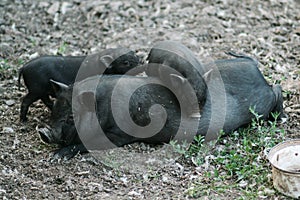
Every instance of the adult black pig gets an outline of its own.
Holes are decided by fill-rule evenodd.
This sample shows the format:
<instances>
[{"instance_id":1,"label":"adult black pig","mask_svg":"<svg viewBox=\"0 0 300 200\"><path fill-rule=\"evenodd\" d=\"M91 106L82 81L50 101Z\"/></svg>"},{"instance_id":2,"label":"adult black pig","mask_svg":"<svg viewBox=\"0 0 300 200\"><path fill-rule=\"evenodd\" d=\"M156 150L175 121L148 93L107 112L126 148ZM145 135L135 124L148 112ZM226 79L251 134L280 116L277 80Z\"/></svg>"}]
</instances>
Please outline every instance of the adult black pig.
<instances>
[{"instance_id":1,"label":"adult black pig","mask_svg":"<svg viewBox=\"0 0 300 200\"><path fill-rule=\"evenodd\" d=\"M52 79L67 84L74 83L75 79L81 80L87 77L102 73L109 74L124 74L129 70L137 66L139 62L139 59L134 52L126 48L113 48L111 49L107 49L99 53L88 56L42 56L31 61L24 65L19 71L19 77L18 81L20 86L20 79L23 75L24 82L28 90L28 94L23 98L21 106L20 117L20 121L26 121L26 116L30 105L37 100L41 99L48 108L52 109L53 103L48 96L56 97L49 81ZM80 66L84 67L84 70L81 69L81 74L77 74Z\"/></svg>"},{"instance_id":2,"label":"adult black pig","mask_svg":"<svg viewBox=\"0 0 300 200\"><path fill-rule=\"evenodd\" d=\"M206 141L216 139L220 130L223 129L226 134L250 122L253 116L249 111L249 107L253 107L257 113L265 118L269 116L270 112L277 112L282 113L282 97L280 85L269 86L257 67L257 62L248 57L238 55L236 59L219 60L204 67L212 71L207 78L207 99L201 111L201 116L197 121L194 117L184 116L177 98L169 89L165 88L159 78L153 77L113 76L102 76L97 86L99 77L92 77L77 83L75 93L73 93L73 106L71 102L72 88L60 83L55 83L59 97L54 107L53 114L57 111L63 115L53 116L52 130L44 129L40 130L41 137L45 142L62 144L64 148L59 151L57 155L71 157L78 152L84 152L91 149L103 149L139 141L153 143L167 142L171 139L192 139L196 133L205 136ZM186 84L182 80L186 78L172 75L175 82L177 77L178 84ZM150 127L150 131L142 129L150 124L157 124L157 126ZM75 115L75 121L71 117L71 104ZM114 93L117 84L122 87ZM158 104L163 107L150 107L154 104ZM130 102L123 101L130 96ZM117 83L122 79L121 84ZM131 120L136 124L131 124Z\"/></svg>"},{"instance_id":3,"label":"adult black pig","mask_svg":"<svg viewBox=\"0 0 300 200\"><path fill-rule=\"evenodd\" d=\"M206 69L211 71L206 79L208 89L207 92L207 99L201 113L201 119L199 125L199 133L201 134L206 133L205 138L207 140L216 139L221 128L225 133L229 133L238 128L251 122L251 121L254 116L250 113L249 108L253 108L264 119L268 118L271 112L280 114L279 119L284 118L282 90L280 85L278 84L271 86L266 81L258 68L258 62L250 57L243 55L238 55L232 52L227 53L236 59L228 59L218 60L205 66Z\"/></svg>"},{"instance_id":4,"label":"adult black pig","mask_svg":"<svg viewBox=\"0 0 300 200\"><path fill-rule=\"evenodd\" d=\"M172 82L172 76L169 74L176 74L182 76L187 79L192 86L196 94L197 98L196 102L192 99L189 98L189 94L186 93L182 94L179 90L180 98L186 98L186 102L191 105L188 114L192 117L199 117L199 111L203 106L205 102L206 98L206 85L203 76L205 71L203 67L196 57L193 52L184 45L178 42L174 41L160 41L154 45L149 54L147 58L148 63L153 63L162 64L155 67L151 66L146 69L146 74L149 76L154 76L158 77L166 84L174 89L178 89L178 86Z\"/></svg>"},{"instance_id":5,"label":"adult black pig","mask_svg":"<svg viewBox=\"0 0 300 200\"><path fill-rule=\"evenodd\" d=\"M180 123L180 107L174 94L168 88L161 86L161 81L155 77L141 77L112 75L104 75L91 77L81 81L72 87L61 83L53 82L58 97L52 113L52 130L46 129L40 129L39 131L41 138L44 142L61 144L64 148L60 149L57 155L62 156L71 157L80 152L88 151L82 143L83 140L90 144L89 149L99 149L99 143L104 149L119 146L138 141L153 143L157 143L168 142L176 132ZM127 134L119 128L116 121L123 123L123 127L133 135ZM71 103L72 93L73 95L73 110L75 114L73 122L71 110L72 101ZM79 137L77 130L86 133L87 138ZM147 126L151 122L152 126L147 129L139 130L140 126ZM162 105L162 107L150 108L155 104ZM131 118L136 125L130 123ZM152 135L152 131L157 132L157 134ZM103 131L99 130L99 123ZM140 134L145 136L142 138L138 136ZM119 90L113 90L117 86ZM129 99L129 105L125 102ZM77 125L75 129L74 120ZM112 110L113 105L114 113L114 117ZM164 128L164 122L167 123Z\"/></svg>"}]
</instances>

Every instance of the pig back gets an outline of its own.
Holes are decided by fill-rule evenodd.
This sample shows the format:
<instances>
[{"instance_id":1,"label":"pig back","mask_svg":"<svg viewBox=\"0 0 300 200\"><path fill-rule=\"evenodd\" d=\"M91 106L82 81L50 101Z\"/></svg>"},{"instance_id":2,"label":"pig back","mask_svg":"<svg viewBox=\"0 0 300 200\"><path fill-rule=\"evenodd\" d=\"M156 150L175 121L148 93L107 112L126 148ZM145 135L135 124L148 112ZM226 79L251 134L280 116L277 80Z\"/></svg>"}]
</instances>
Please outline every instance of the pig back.
<instances>
[{"instance_id":1,"label":"pig back","mask_svg":"<svg viewBox=\"0 0 300 200\"><path fill-rule=\"evenodd\" d=\"M211 74L207 82L208 89L207 92L207 101L206 101L202 111L199 127L199 133L203 135L212 135L212 137L206 137L212 139L216 139L217 135L222 128L227 133L228 133L246 124L251 122L251 120L254 116L250 113L249 108L253 108L255 112L261 115L266 119L276 103L274 92L262 75L258 68L258 62L248 57L239 57L239 58L223 60L219 60L209 64L205 67L214 69L216 72Z\"/></svg>"}]
</instances>

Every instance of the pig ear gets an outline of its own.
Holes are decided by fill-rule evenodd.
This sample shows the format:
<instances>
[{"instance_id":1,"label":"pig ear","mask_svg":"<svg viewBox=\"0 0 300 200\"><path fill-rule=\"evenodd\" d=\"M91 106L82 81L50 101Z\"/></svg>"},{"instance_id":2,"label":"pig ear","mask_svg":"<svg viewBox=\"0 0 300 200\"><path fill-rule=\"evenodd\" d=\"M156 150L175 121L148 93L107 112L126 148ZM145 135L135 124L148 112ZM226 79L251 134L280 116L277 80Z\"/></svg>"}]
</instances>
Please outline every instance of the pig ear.
<instances>
[{"instance_id":1,"label":"pig ear","mask_svg":"<svg viewBox=\"0 0 300 200\"><path fill-rule=\"evenodd\" d=\"M50 82L55 94L58 96L63 92L68 90L69 88L69 86L63 83L55 81L51 79L50 78Z\"/></svg>"},{"instance_id":2,"label":"pig ear","mask_svg":"<svg viewBox=\"0 0 300 200\"><path fill-rule=\"evenodd\" d=\"M208 70L210 71L205 72L204 76L203 74L204 81L205 79L205 82L209 82L211 79L212 74L211 76L213 69Z\"/></svg>"},{"instance_id":3,"label":"pig ear","mask_svg":"<svg viewBox=\"0 0 300 200\"><path fill-rule=\"evenodd\" d=\"M113 61L114 60L112 56L108 55L105 55L101 57L100 60L106 67L106 68L110 68L111 66L111 64Z\"/></svg>"},{"instance_id":4,"label":"pig ear","mask_svg":"<svg viewBox=\"0 0 300 200\"><path fill-rule=\"evenodd\" d=\"M94 111L95 109L95 99L94 92L87 91L82 93L81 93L78 98L78 100L81 106L83 106L89 111Z\"/></svg>"},{"instance_id":5,"label":"pig ear","mask_svg":"<svg viewBox=\"0 0 300 200\"><path fill-rule=\"evenodd\" d=\"M175 74L170 74L170 78L172 86L175 88L179 88L183 85L187 83L187 79L179 75Z\"/></svg>"}]
</instances>

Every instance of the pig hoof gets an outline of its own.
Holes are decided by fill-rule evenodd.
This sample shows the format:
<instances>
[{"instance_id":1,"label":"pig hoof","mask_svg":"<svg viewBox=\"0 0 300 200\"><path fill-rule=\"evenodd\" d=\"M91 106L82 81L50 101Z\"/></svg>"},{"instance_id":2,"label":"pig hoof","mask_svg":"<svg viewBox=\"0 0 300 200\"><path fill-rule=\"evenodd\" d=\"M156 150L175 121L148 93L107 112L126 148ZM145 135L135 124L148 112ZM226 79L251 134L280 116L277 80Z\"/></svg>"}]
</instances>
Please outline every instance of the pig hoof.
<instances>
[{"instance_id":1,"label":"pig hoof","mask_svg":"<svg viewBox=\"0 0 300 200\"><path fill-rule=\"evenodd\" d=\"M75 147L77 146L70 145L72 146L68 146L60 149L54 152L54 154L53 158L59 160L57 159L61 159L68 160L72 158L81 152Z\"/></svg>"}]
</instances>

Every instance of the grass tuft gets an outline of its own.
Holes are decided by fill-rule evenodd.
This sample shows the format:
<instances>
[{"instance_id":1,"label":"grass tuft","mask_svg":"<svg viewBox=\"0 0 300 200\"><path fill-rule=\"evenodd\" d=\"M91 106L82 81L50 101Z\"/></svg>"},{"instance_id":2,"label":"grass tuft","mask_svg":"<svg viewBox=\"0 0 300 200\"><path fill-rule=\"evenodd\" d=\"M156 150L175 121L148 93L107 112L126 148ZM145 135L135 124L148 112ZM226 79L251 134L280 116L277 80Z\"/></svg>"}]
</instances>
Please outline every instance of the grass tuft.
<instances>
[{"instance_id":1,"label":"grass tuft","mask_svg":"<svg viewBox=\"0 0 300 200\"><path fill-rule=\"evenodd\" d=\"M204 138L201 136L195 136L195 142L189 146L186 144L179 144L173 140L171 143L175 151L181 154L186 162L193 163L198 171L199 177L190 183L190 187L187 191L187 195L191 197L200 197L212 195L222 198L228 194L233 193L242 195L241 199L271 198L276 192L272 186L270 165L267 159L267 155L270 149L277 144L283 141L285 137L285 130L278 128L278 121L279 113L272 113L273 121L267 121L263 120L261 115L257 114L253 108L249 108L254 117L251 123L248 127L237 130L225 137L222 131L220 137L213 143L204 143Z\"/></svg>"}]
</instances>

